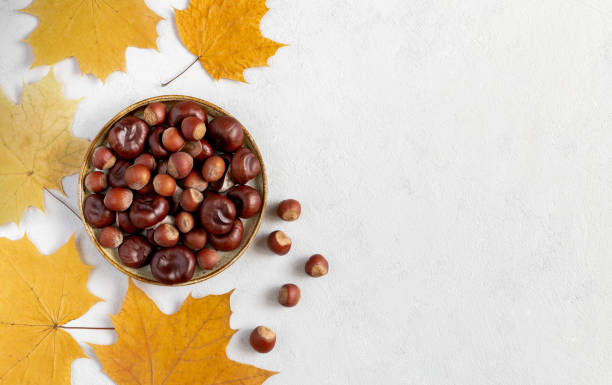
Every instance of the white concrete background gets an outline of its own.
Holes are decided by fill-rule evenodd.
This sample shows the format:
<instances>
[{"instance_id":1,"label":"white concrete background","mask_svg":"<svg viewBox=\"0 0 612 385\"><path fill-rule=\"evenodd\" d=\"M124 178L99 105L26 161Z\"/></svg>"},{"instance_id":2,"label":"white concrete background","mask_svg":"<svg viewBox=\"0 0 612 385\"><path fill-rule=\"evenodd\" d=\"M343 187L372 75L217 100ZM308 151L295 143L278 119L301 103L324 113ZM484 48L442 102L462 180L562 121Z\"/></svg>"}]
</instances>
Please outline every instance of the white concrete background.
<instances>
[{"instance_id":1,"label":"white concrete background","mask_svg":"<svg viewBox=\"0 0 612 385\"><path fill-rule=\"evenodd\" d=\"M205 98L233 112L251 131L262 149L269 174L271 204L290 196L303 202L303 215L297 223L282 223L269 214L264 223L258 243L222 276L189 288L162 288L139 284L167 314L176 311L190 291L197 297L234 289L232 327L242 329L227 347L230 358L281 372L265 384L466 384L608 385L612 376L612 74L612 2L601 0L412 0L271 1L261 27L266 36L291 45L278 51L267 68L246 70L247 85L225 80L215 82L197 65L166 89L159 86L193 59L177 38L172 7L185 8L187 1L146 0L149 7L166 19L157 26L159 50L128 48L126 73L113 73L105 82L80 74L77 60L67 58L53 68L68 98L82 98L72 128L78 137L93 138L103 123L128 104L153 95L179 93ZM75 231L84 262L95 266L87 286L104 300L72 325L111 325L107 313L119 312L128 281L96 252L75 217L48 196L45 213L29 208L19 225L3 225L0 234L14 238L26 233L43 253L52 253ZM36 27L36 18L13 11L30 3L26 0L1 3L0 87L12 100L19 101L23 82L38 81L50 68L28 69L33 60L31 48L20 42ZM117 339L113 332L74 332L90 358L73 362L72 384L111 384L85 342L109 344ZM278 332L277 348L267 356L252 352L247 341L251 327L266 323ZM288 257L274 256L261 246L261 239L278 227L294 237L294 248ZM331 273L316 281L301 273L304 259L317 251L329 257ZM274 302L278 285L293 281L302 287L303 299L295 309L284 309ZM64 180L71 203L76 204L76 176Z\"/></svg>"}]
</instances>

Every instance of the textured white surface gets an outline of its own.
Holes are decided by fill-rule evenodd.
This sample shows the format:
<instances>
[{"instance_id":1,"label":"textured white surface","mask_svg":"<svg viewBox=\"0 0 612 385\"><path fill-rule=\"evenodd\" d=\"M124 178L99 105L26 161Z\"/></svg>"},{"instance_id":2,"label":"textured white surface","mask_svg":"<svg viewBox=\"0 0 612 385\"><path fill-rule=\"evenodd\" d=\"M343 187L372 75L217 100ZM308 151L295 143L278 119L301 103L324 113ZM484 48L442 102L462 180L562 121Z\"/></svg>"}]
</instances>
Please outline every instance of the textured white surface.
<instances>
[{"instance_id":1,"label":"textured white surface","mask_svg":"<svg viewBox=\"0 0 612 385\"><path fill-rule=\"evenodd\" d=\"M612 2L601 0L509 0L267 1L271 9L261 24L265 35L287 44L270 61L270 67L247 70L249 84L213 80L197 65L166 89L158 86L192 60L177 38L171 6L183 8L187 1L149 0L149 6L166 19L158 24L159 50L127 49L127 73L113 73L104 84L90 76L80 76L76 59L63 60L54 69L67 97L82 98L73 126L76 136L92 138L103 123L126 105L155 94L180 93L205 98L233 112L254 135L264 155L269 174L271 205L284 197L296 197L303 202L303 215L296 223L283 223L270 215L263 224L260 239L278 227L294 237L291 255L280 257L268 253L260 240L241 260L217 278L195 286L169 289L139 284L167 314L176 311L190 290L197 297L238 288L232 298L232 327L241 329L228 347L229 357L280 372L265 385L351 384L498 384L577 385L609 384L612 373L612 236ZM0 227L0 234L15 238L26 232L43 253L54 252L75 230L84 261L95 266L89 282L91 291L104 299L73 325L110 325L107 313L119 311L128 282L94 250L76 218L47 196L47 215L30 208L20 224ZM28 4L29 0L2 2L1 23L0 87L15 101L20 99L22 83L39 80L49 67L27 70L32 61L31 47L19 42L36 26L35 18L12 11ZM247 344L249 330L262 323L278 331L277 348L267 356L254 353ZM111 384L94 358L74 362L72 384ZM327 277L315 280L302 274L303 259L316 251L328 256L332 270ZM287 281L302 286L303 299L295 309L283 309L275 303L276 288ZM74 332L75 337L93 358L86 342L113 343L113 332ZM75 175L64 180L71 202L76 202Z\"/></svg>"}]
</instances>

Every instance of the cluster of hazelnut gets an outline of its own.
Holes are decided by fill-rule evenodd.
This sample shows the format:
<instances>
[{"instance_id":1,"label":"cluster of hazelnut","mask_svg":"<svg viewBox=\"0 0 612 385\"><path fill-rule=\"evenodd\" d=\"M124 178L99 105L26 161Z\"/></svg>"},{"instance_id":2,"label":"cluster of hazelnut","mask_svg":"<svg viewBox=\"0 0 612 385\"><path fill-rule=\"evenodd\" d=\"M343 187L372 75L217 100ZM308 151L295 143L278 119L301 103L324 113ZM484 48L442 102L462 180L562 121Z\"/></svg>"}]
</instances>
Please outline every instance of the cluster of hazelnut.
<instances>
[{"instance_id":1,"label":"cluster of hazelnut","mask_svg":"<svg viewBox=\"0 0 612 385\"><path fill-rule=\"evenodd\" d=\"M276 335L273 330L265 326L258 326L250 333L250 344L257 352L264 353L270 352L274 347L276 342ZM276 230L269 234L267 241L269 249L279 255L284 255L289 252L292 244L290 237L280 230ZM278 295L278 302L282 305L288 307L293 307L299 302L301 295L300 287L292 283L286 283L280 289ZM320 277L327 274L329 267L327 260L320 254L315 254L308 259L305 265L305 273L312 277ZM292 199L288 199L281 202L278 207L277 213L280 218L286 221L293 221L299 218L301 211L301 204L296 200Z\"/></svg>"},{"instance_id":2,"label":"cluster of hazelnut","mask_svg":"<svg viewBox=\"0 0 612 385\"><path fill-rule=\"evenodd\" d=\"M219 260L218 251L232 251L242 243L244 228L241 218L250 218L260 211L262 202L258 191L246 184L260 173L261 166L256 155L243 145L244 133L242 125L232 117L222 116L209 120L204 110L196 103L185 101L175 104L168 112L164 103L152 103L145 108L143 119L133 116L124 117L111 128L108 135L108 146L97 147L92 154L92 163L97 170L90 172L85 178L85 186L92 193L84 201L83 213L87 222L92 226L99 229L98 240L103 247L118 248L118 256L125 266L137 268L150 264L152 274L159 281L166 284L186 282L192 278L197 264L203 269L213 269Z\"/></svg>"}]
</instances>

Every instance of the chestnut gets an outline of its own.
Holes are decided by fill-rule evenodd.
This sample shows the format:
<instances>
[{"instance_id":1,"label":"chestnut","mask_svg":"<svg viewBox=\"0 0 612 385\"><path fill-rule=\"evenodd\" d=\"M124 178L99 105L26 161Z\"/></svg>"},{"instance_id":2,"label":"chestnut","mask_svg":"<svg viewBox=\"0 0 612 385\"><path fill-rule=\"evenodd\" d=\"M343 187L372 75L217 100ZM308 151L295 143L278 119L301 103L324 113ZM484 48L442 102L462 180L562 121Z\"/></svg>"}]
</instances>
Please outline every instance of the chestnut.
<instances>
[{"instance_id":1,"label":"chestnut","mask_svg":"<svg viewBox=\"0 0 612 385\"><path fill-rule=\"evenodd\" d=\"M220 235L216 234L210 234L208 240L211 245L216 249L222 251L230 251L235 249L241 244L243 237L244 233L244 229L241 219L236 219L233 224L232 228L228 233Z\"/></svg>"},{"instance_id":2,"label":"chestnut","mask_svg":"<svg viewBox=\"0 0 612 385\"><path fill-rule=\"evenodd\" d=\"M231 163L231 177L236 183L245 184L250 180L257 176L260 173L261 169L260 163L256 155L247 148L241 148L233 155Z\"/></svg>"},{"instance_id":3,"label":"chestnut","mask_svg":"<svg viewBox=\"0 0 612 385\"><path fill-rule=\"evenodd\" d=\"M179 245L167 248L163 248L157 251L153 256L151 262L151 271L154 277L161 282L167 284L175 284L189 281L193 276L195 270L196 262L194 254L187 248Z\"/></svg>"},{"instance_id":4,"label":"chestnut","mask_svg":"<svg viewBox=\"0 0 612 385\"><path fill-rule=\"evenodd\" d=\"M113 187L128 187L125 178L125 173L130 164L129 162L125 160L119 159L112 168L108 171L108 184Z\"/></svg>"},{"instance_id":5,"label":"chestnut","mask_svg":"<svg viewBox=\"0 0 612 385\"><path fill-rule=\"evenodd\" d=\"M148 105L145 109L143 113L144 120L151 126L157 125L163 123L166 117L166 108L164 104L160 102L156 102Z\"/></svg>"},{"instance_id":6,"label":"chestnut","mask_svg":"<svg viewBox=\"0 0 612 385\"><path fill-rule=\"evenodd\" d=\"M208 129L206 137L214 149L228 152L233 152L242 146L244 139L244 133L242 125L235 118L227 116L220 116L213 119L208 125Z\"/></svg>"},{"instance_id":7,"label":"chestnut","mask_svg":"<svg viewBox=\"0 0 612 385\"><path fill-rule=\"evenodd\" d=\"M176 226L180 232L184 233L188 233L193 229L195 224L195 220L193 216L190 212L182 211L176 215L175 223L176 221Z\"/></svg>"},{"instance_id":8,"label":"chestnut","mask_svg":"<svg viewBox=\"0 0 612 385\"><path fill-rule=\"evenodd\" d=\"M154 156L148 153L144 153L140 155L134 160L134 165L140 164L145 166L149 171L154 171L156 168L156 161Z\"/></svg>"},{"instance_id":9,"label":"chestnut","mask_svg":"<svg viewBox=\"0 0 612 385\"><path fill-rule=\"evenodd\" d=\"M104 247L109 248L116 248L120 246L123 241L123 233L115 226L109 226L102 228L98 236L98 240L100 244Z\"/></svg>"},{"instance_id":10,"label":"chestnut","mask_svg":"<svg viewBox=\"0 0 612 385\"><path fill-rule=\"evenodd\" d=\"M105 196L104 201L105 206L110 210L115 211L124 211L128 209L132 203L133 197L132 191L126 188L118 187L114 187L109 189Z\"/></svg>"},{"instance_id":11,"label":"chestnut","mask_svg":"<svg viewBox=\"0 0 612 385\"><path fill-rule=\"evenodd\" d=\"M110 149L104 146L100 146L95 148L92 154L92 162L95 168L104 170L109 168L113 166L116 162L116 158Z\"/></svg>"},{"instance_id":12,"label":"chestnut","mask_svg":"<svg viewBox=\"0 0 612 385\"><path fill-rule=\"evenodd\" d=\"M158 246L155 241L154 238L155 229L156 228L152 227L145 230L145 236L149 243L154 246Z\"/></svg>"},{"instance_id":13,"label":"chestnut","mask_svg":"<svg viewBox=\"0 0 612 385\"><path fill-rule=\"evenodd\" d=\"M150 227L162 221L169 212L170 206L166 198L152 194L148 194L135 198L129 211L129 219L135 226L142 229Z\"/></svg>"},{"instance_id":14,"label":"chestnut","mask_svg":"<svg viewBox=\"0 0 612 385\"><path fill-rule=\"evenodd\" d=\"M205 230L201 228L195 228L184 235L183 240L184 245L193 250L198 250L202 249L205 245L207 240L207 234Z\"/></svg>"},{"instance_id":15,"label":"chestnut","mask_svg":"<svg viewBox=\"0 0 612 385\"><path fill-rule=\"evenodd\" d=\"M202 225L206 231L212 234L227 234L232 228L236 214L236 208L233 202L223 195L214 193L208 193L200 208L200 219Z\"/></svg>"},{"instance_id":16,"label":"chestnut","mask_svg":"<svg viewBox=\"0 0 612 385\"><path fill-rule=\"evenodd\" d=\"M300 290L298 286L294 284L284 284L280 289L278 295L278 302L282 305L288 307L292 307L296 305L299 301L301 296Z\"/></svg>"},{"instance_id":17,"label":"chestnut","mask_svg":"<svg viewBox=\"0 0 612 385\"><path fill-rule=\"evenodd\" d=\"M305 272L309 275L313 277L320 277L327 274L329 269L328 262L321 254L316 254L311 256L308 260L305 265Z\"/></svg>"},{"instance_id":18,"label":"chestnut","mask_svg":"<svg viewBox=\"0 0 612 385\"><path fill-rule=\"evenodd\" d=\"M134 164L126 169L124 176L127 186L135 190L139 190L145 187L149 181L151 176L150 171L145 165L139 164Z\"/></svg>"},{"instance_id":19,"label":"chestnut","mask_svg":"<svg viewBox=\"0 0 612 385\"><path fill-rule=\"evenodd\" d=\"M203 150L202 144L197 140L193 140L195 141L187 141L181 149L182 152L185 152L192 156L195 160L197 156L198 157Z\"/></svg>"},{"instance_id":20,"label":"chestnut","mask_svg":"<svg viewBox=\"0 0 612 385\"><path fill-rule=\"evenodd\" d=\"M92 171L85 176L84 182L85 186L90 192L97 193L102 191L106 189L108 185L107 178L106 174L100 171Z\"/></svg>"},{"instance_id":21,"label":"chestnut","mask_svg":"<svg viewBox=\"0 0 612 385\"><path fill-rule=\"evenodd\" d=\"M111 225L114 221L115 214L104 205L104 196L99 194L92 194L85 199L83 209L83 213L86 220L91 226L99 228Z\"/></svg>"},{"instance_id":22,"label":"chestnut","mask_svg":"<svg viewBox=\"0 0 612 385\"><path fill-rule=\"evenodd\" d=\"M126 210L122 212L117 212L116 219L117 224L122 231L126 233L131 234L137 233L141 230L140 229L133 225L129 218L129 214Z\"/></svg>"},{"instance_id":23,"label":"chestnut","mask_svg":"<svg viewBox=\"0 0 612 385\"><path fill-rule=\"evenodd\" d=\"M189 154L182 152L176 152L171 155L168 161L168 174L175 178L180 179L184 178L191 172L193 165L193 158Z\"/></svg>"},{"instance_id":24,"label":"chestnut","mask_svg":"<svg viewBox=\"0 0 612 385\"><path fill-rule=\"evenodd\" d=\"M198 265L203 269L209 270L213 269L219 260L219 255L215 250L208 248L204 248L198 252L196 256Z\"/></svg>"},{"instance_id":25,"label":"chestnut","mask_svg":"<svg viewBox=\"0 0 612 385\"><path fill-rule=\"evenodd\" d=\"M207 140L203 139L200 140L201 147L201 151L196 155L194 155L194 158L200 160L206 159L214 155L214 151L212 147Z\"/></svg>"},{"instance_id":26,"label":"chestnut","mask_svg":"<svg viewBox=\"0 0 612 385\"><path fill-rule=\"evenodd\" d=\"M118 251L118 255L120 259L126 266L134 268L142 267L148 262L148 258L153 250L152 245L147 240L147 239L140 235L132 235L127 237L119 247Z\"/></svg>"},{"instance_id":27,"label":"chestnut","mask_svg":"<svg viewBox=\"0 0 612 385\"><path fill-rule=\"evenodd\" d=\"M225 171L223 176L218 180L214 182L209 183L209 190L222 193L227 191L235 185L235 181L231 177L231 159L232 159L231 155L224 153L220 155L223 159L225 163Z\"/></svg>"},{"instance_id":28,"label":"chestnut","mask_svg":"<svg viewBox=\"0 0 612 385\"><path fill-rule=\"evenodd\" d=\"M186 211L190 211L191 212L197 210L203 199L203 194L197 190L189 188L183 191L180 198L180 204L182 208Z\"/></svg>"},{"instance_id":29,"label":"chestnut","mask_svg":"<svg viewBox=\"0 0 612 385\"><path fill-rule=\"evenodd\" d=\"M165 129L162 135L162 143L164 148L170 152L175 152L180 150L185 144L185 140L182 136L179 130L175 127L169 127Z\"/></svg>"},{"instance_id":30,"label":"chestnut","mask_svg":"<svg viewBox=\"0 0 612 385\"><path fill-rule=\"evenodd\" d=\"M201 192L205 190L208 186L208 182L204 180L199 171L193 169L184 179L182 183L184 188L192 188L197 190Z\"/></svg>"},{"instance_id":31,"label":"chestnut","mask_svg":"<svg viewBox=\"0 0 612 385\"><path fill-rule=\"evenodd\" d=\"M281 230L277 230L269 234L267 241L268 247L275 253L279 255L283 255L287 254L290 250L292 243L291 239Z\"/></svg>"},{"instance_id":32,"label":"chestnut","mask_svg":"<svg viewBox=\"0 0 612 385\"><path fill-rule=\"evenodd\" d=\"M142 195L150 193L154 191L152 180L149 180L149 181L145 186L140 189L136 190L140 195Z\"/></svg>"},{"instance_id":33,"label":"chestnut","mask_svg":"<svg viewBox=\"0 0 612 385\"><path fill-rule=\"evenodd\" d=\"M206 127L205 122L198 118L194 116L188 116L182 120L181 125L181 131L185 139L190 141L199 140L203 138L206 132Z\"/></svg>"},{"instance_id":34,"label":"chestnut","mask_svg":"<svg viewBox=\"0 0 612 385\"><path fill-rule=\"evenodd\" d=\"M259 326L254 329L250 335L250 343L254 350L260 353L268 353L274 348L276 340L276 334L270 328L263 326Z\"/></svg>"},{"instance_id":35,"label":"chestnut","mask_svg":"<svg viewBox=\"0 0 612 385\"><path fill-rule=\"evenodd\" d=\"M193 116L204 122L208 121L207 120L207 116L203 109L197 104L193 102L189 101L181 101L183 102L176 103L170 110L168 114L168 125L178 127L181 122L185 118L189 116Z\"/></svg>"},{"instance_id":36,"label":"chestnut","mask_svg":"<svg viewBox=\"0 0 612 385\"><path fill-rule=\"evenodd\" d=\"M162 142L162 137L165 130L164 126L155 126L152 130L148 138L148 142L149 148L154 157L159 158L164 158L168 156L169 152L163 147Z\"/></svg>"},{"instance_id":37,"label":"chestnut","mask_svg":"<svg viewBox=\"0 0 612 385\"><path fill-rule=\"evenodd\" d=\"M173 246L177 244L179 239L179 233L175 226L171 224L167 223L163 223L157 227L154 231L153 239L157 245L164 247L169 247Z\"/></svg>"},{"instance_id":38,"label":"chestnut","mask_svg":"<svg viewBox=\"0 0 612 385\"><path fill-rule=\"evenodd\" d=\"M215 182L223 177L225 170L226 165L223 159L219 156L213 156L205 160L202 167L202 176L206 182Z\"/></svg>"},{"instance_id":39,"label":"chestnut","mask_svg":"<svg viewBox=\"0 0 612 385\"><path fill-rule=\"evenodd\" d=\"M110 146L119 157L125 159L134 159L143 152L149 131L149 127L145 121L133 116L127 116L118 121L111 129L108 136L108 142Z\"/></svg>"},{"instance_id":40,"label":"chestnut","mask_svg":"<svg viewBox=\"0 0 612 385\"><path fill-rule=\"evenodd\" d=\"M293 221L299 218L301 211L301 205L297 200L291 199L281 201L277 209L277 213L280 218L286 221Z\"/></svg>"},{"instance_id":41,"label":"chestnut","mask_svg":"<svg viewBox=\"0 0 612 385\"><path fill-rule=\"evenodd\" d=\"M261 198L258 191L250 186L242 185L238 185L230 190L227 194L227 197L234 202L238 216L242 218L249 218L255 215L261 209L262 203Z\"/></svg>"},{"instance_id":42,"label":"chestnut","mask_svg":"<svg viewBox=\"0 0 612 385\"><path fill-rule=\"evenodd\" d=\"M178 211L180 207L180 199L184 190L179 186L177 185L174 193L172 194L171 199L171 212L174 212L173 213Z\"/></svg>"},{"instance_id":43,"label":"chestnut","mask_svg":"<svg viewBox=\"0 0 612 385\"><path fill-rule=\"evenodd\" d=\"M176 189L176 180L169 175L165 174L159 174L154 177L153 182L153 187L156 193L163 196L172 196Z\"/></svg>"}]
</instances>

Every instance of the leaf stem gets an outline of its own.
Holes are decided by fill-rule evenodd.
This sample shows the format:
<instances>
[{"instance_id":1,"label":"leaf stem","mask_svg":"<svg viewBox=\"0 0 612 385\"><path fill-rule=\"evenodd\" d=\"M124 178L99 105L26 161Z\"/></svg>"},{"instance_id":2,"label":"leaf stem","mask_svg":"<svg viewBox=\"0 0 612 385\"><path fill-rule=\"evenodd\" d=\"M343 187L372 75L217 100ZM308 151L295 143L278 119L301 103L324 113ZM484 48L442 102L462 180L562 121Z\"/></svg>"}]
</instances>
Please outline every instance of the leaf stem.
<instances>
[{"instance_id":1,"label":"leaf stem","mask_svg":"<svg viewBox=\"0 0 612 385\"><path fill-rule=\"evenodd\" d=\"M181 72L168 81L166 82L161 84L162 88L166 86L175 80L183 74L197 62L200 58L200 56L197 56L193 61L192 63L191 63Z\"/></svg>"},{"instance_id":2,"label":"leaf stem","mask_svg":"<svg viewBox=\"0 0 612 385\"><path fill-rule=\"evenodd\" d=\"M45 187L43 187L44 190L49 193L52 197L58 201L67 208L80 220L81 218L78 212L74 209L67 203L50 190Z\"/></svg>"}]
</instances>

